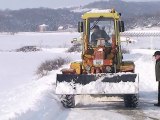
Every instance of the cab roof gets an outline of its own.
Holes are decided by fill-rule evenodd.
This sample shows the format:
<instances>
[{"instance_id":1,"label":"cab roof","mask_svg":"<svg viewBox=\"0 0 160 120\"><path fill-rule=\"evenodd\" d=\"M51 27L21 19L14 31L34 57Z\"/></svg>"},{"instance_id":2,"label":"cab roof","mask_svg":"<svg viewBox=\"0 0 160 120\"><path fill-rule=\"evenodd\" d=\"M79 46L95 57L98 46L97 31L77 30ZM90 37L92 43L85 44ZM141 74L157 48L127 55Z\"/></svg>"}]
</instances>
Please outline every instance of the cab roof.
<instances>
[{"instance_id":1,"label":"cab roof","mask_svg":"<svg viewBox=\"0 0 160 120\"><path fill-rule=\"evenodd\" d=\"M113 9L106 9L104 10L94 9L88 12L84 13L84 15L82 15L82 19L94 18L103 17L110 18L119 19L120 17L119 13L117 12Z\"/></svg>"}]
</instances>

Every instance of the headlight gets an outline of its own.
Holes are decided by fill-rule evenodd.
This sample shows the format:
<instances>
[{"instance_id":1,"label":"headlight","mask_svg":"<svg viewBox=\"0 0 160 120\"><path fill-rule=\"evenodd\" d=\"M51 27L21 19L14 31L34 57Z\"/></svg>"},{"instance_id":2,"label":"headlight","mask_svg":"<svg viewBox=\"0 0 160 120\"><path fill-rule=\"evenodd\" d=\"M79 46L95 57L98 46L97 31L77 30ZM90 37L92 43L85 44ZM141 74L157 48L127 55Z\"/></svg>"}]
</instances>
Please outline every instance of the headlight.
<instances>
[{"instance_id":1,"label":"headlight","mask_svg":"<svg viewBox=\"0 0 160 120\"><path fill-rule=\"evenodd\" d=\"M110 66L106 66L106 70L107 72L111 72L112 68Z\"/></svg>"}]
</instances>

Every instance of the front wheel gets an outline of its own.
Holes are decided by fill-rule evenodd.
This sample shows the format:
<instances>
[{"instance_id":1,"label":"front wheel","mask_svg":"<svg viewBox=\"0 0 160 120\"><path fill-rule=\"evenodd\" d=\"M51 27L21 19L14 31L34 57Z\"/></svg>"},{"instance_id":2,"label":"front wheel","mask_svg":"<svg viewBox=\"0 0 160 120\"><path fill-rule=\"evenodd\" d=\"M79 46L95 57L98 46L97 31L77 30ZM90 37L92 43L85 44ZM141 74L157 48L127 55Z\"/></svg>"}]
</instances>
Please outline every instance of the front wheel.
<instances>
[{"instance_id":1,"label":"front wheel","mask_svg":"<svg viewBox=\"0 0 160 120\"><path fill-rule=\"evenodd\" d=\"M129 95L124 95L124 101L125 107L130 108L136 108L138 105L138 95L134 94L127 94Z\"/></svg>"},{"instance_id":2,"label":"front wheel","mask_svg":"<svg viewBox=\"0 0 160 120\"><path fill-rule=\"evenodd\" d=\"M73 95L62 95L61 97L61 101L62 105L66 108L74 108L75 106L75 96Z\"/></svg>"}]
</instances>

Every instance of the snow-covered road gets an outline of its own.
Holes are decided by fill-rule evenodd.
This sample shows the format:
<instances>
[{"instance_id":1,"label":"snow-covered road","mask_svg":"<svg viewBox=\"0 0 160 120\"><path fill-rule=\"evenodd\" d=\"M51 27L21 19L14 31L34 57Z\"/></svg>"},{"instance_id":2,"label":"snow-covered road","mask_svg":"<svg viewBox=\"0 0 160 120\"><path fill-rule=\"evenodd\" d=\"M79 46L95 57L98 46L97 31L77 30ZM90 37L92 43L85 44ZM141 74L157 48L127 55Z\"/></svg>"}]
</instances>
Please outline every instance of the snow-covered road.
<instances>
[{"instance_id":1,"label":"snow-covered road","mask_svg":"<svg viewBox=\"0 0 160 120\"><path fill-rule=\"evenodd\" d=\"M40 64L46 60L50 59L54 59L58 57L69 57L73 60L77 60L81 58L80 53L69 53L63 52L67 49L59 45L62 44L66 47L65 43L68 44L67 47L70 46L69 42L65 39L69 40L80 35L76 33L50 33L48 37L44 37L48 34L35 34L31 33L23 34L22 33L17 35L11 36L12 35L1 36L0 45L0 60L1 58L0 67L0 110L0 120L86 120L90 119L95 120L154 120L160 120L160 108L152 106L157 99L157 83L155 82L154 71L154 62L152 56L155 50L149 49L148 50L148 46L145 48L144 44L138 44L138 42L143 43L144 38L138 38L137 43L132 44L126 47L130 50L130 54L125 54L123 58L127 60L131 59L135 61L136 67L136 73L139 73L140 83L140 103L138 108L134 109L128 109L124 107L123 102L120 98L95 98L88 96L77 96L76 98L77 108L67 109L63 108L59 100L59 96L55 95L55 86L56 74L60 72L60 69L52 71L46 76L39 78L34 74ZM26 45L32 45L41 46L42 50L43 51L25 53L21 52L9 51L11 50L19 48ZM28 42L25 41L29 39L33 41ZM14 44L12 41L14 37ZM58 46L54 44L58 43ZM5 45L9 45L8 47ZM145 40L146 43L146 37Z\"/></svg>"}]
</instances>

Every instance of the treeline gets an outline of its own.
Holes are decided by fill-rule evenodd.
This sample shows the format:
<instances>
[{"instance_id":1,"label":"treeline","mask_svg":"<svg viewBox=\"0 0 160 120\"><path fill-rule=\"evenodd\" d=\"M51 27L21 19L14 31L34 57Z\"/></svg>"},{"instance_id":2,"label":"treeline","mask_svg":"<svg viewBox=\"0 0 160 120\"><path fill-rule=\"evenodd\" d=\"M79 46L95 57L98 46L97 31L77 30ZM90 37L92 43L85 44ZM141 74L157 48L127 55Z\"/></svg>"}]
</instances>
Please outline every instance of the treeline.
<instances>
[{"instance_id":1,"label":"treeline","mask_svg":"<svg viewBox=\"0 0 160 120\"><path fill-rule=\"evenodd\" d=\"M80 18L81 14L80 13L76 13L76 14L67 9L55 9L41 8L38 8L34 9L30 9L14 10L10 10L0 11L0 32L15 32L24 31L22 32L29 31L37 31L39 25L44 24L48 25L48 30L53 31L57 30L60 25L64 26L68 24L73 25L76 27L77 23L77 22Z\"/></svg>"}]
</instances>

